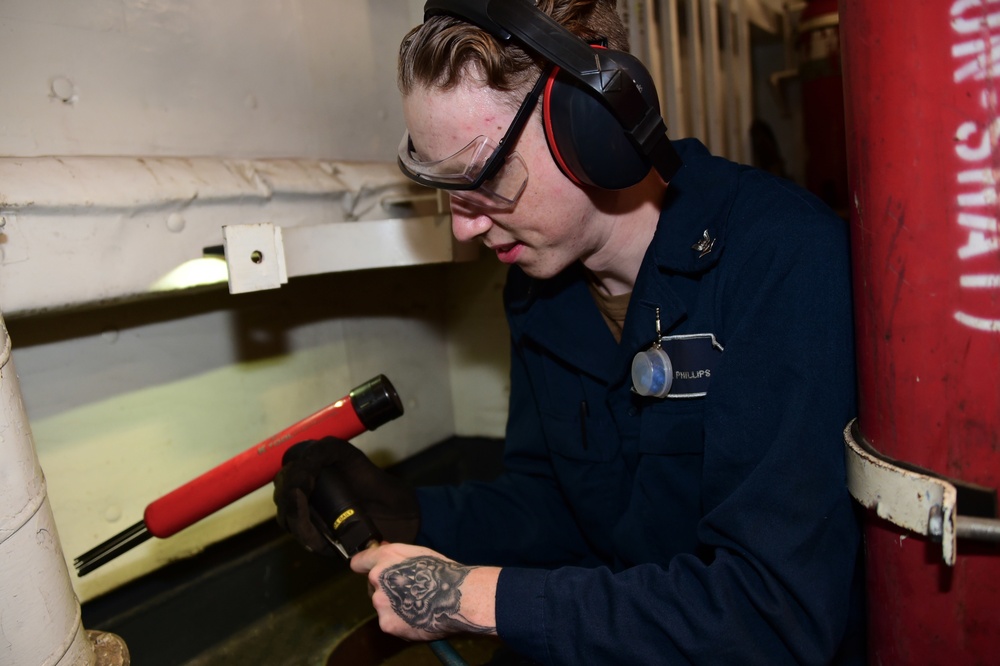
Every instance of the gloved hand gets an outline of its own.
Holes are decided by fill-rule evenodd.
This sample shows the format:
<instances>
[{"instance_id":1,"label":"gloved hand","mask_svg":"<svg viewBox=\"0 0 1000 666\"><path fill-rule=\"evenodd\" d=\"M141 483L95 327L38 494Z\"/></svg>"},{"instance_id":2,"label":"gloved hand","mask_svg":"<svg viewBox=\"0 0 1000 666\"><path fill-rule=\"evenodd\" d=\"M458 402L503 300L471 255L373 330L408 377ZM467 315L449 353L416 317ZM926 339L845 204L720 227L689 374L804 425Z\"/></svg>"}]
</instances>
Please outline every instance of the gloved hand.
<instances>
[{"instance_id":1,"label":"gloved hand","mask_svg":"<svg viewBox=\"0 0 1000 666\"><path fill-rule=\"evenodd\" d=\"M312 522L308 499L313 492L317 476L323 468L332 465L336 467L339 479L347 485L343 492L355 499L388 542L413 543L419 528L419 509L414 490L370 461L366 455L347 441L332 436L318 440L309 440L298 443L288 449L283 456L282 468L274 479L274 500L279 524L308 549L332 557L339 557L338 553Z\"/></svg>"}]
</instances>

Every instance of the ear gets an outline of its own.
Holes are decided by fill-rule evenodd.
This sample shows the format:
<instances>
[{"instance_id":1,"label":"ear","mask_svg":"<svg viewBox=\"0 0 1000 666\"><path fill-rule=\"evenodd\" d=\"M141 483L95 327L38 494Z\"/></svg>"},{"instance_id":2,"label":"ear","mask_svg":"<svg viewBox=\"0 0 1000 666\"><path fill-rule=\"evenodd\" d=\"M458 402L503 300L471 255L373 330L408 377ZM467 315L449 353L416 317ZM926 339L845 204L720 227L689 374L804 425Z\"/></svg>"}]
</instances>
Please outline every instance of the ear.
<instances>
[{"instance_id":1,"label":"ear","mask_svg":"<svg viewBox=\"0 0 1000 666\"><path fill-rule=\"evenodd\" d=\"M605 99L556 67L548 79L543 98L543 115L546 138L554 159L566 176L578 184L613 190L627 188L640 182L650 171L652 164L631 142ZM637 58L623 51L607 51L620 68L619 76L629 76L635 81L647 105L659 112L659 104L654 83L648 71Z\"/></svg>"}]
</instances>

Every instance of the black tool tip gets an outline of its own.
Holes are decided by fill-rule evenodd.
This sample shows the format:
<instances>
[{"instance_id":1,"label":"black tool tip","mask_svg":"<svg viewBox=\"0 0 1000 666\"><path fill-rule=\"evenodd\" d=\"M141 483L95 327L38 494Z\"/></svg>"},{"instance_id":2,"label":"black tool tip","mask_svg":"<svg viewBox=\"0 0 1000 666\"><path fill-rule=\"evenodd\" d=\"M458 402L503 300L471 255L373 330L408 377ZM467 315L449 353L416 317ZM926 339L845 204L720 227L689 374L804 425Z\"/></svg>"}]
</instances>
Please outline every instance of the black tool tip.
<instances>
[{"instance_id":1,"label":"black tool tip","mask_svg":"<svg viewBox=\"0 0 1000 666\"><path fill-rule=\"evenodd\" d=\"M83 576L147 540L152 536L144 522L140 521L118 534L78 557L73 562L79 576Z\"/></svg>"}]
</instances>

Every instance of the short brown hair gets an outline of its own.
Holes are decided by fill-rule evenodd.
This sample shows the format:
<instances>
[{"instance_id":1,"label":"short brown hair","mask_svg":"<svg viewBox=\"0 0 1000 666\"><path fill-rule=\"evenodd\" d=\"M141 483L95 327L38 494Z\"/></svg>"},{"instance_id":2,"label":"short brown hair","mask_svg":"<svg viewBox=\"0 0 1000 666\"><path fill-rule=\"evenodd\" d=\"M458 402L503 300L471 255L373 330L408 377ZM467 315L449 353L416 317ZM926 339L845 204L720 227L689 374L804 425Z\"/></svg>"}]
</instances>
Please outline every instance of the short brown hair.
<instances>
[{"instance_id":1,"label":"short brown hair","mask_svg":"<svg viewBox=\"0 0 1000 666\"><path fill-rule=\"evenodd\" d=\"M411 30L400 44L398 67L398 86L404 97L419 85L448 91L456 86L464 75L473 74L479 76L484 84L499 91L512 92L522 90L539 74L541 63L534 54L526 53L517 43L503 45L489 34L476 26L451 16L437 15ZM537 8L548 14L573 33L588 41L605 40L610 48L627 51L629 46L627 33L616 10L617 0L537 0Z\"/></svg>"}]
</instances>

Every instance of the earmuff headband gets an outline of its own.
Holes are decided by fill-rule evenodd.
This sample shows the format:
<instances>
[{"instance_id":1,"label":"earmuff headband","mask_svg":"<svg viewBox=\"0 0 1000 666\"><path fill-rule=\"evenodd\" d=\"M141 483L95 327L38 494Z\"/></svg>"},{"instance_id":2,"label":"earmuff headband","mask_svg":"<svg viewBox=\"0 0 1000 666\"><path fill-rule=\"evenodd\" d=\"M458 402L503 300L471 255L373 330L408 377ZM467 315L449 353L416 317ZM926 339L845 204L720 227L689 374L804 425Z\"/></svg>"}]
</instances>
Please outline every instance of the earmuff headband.
<instances>
[{"instance_id":1,"label":"earmuff headband","mask_svg":"<svg viewBox=\"0 0 1000 666\"><path fill-rule=\"evenodd\" d=\"M633 80L614 59L613 52L594 48L536 7L530 0L427 0L424 9L425 20L431 16L443 14L452 15L482 28L504 44L515 39L530 51L553 64L591 90L602 100L620 124L626 136L640 154L647 156L665 181L672 179L680 163L666 136L667 128L657 109L647 103Z\"/></svg>"}]
</instances>

